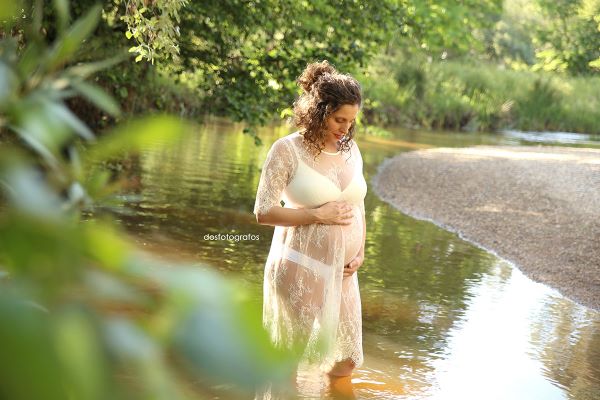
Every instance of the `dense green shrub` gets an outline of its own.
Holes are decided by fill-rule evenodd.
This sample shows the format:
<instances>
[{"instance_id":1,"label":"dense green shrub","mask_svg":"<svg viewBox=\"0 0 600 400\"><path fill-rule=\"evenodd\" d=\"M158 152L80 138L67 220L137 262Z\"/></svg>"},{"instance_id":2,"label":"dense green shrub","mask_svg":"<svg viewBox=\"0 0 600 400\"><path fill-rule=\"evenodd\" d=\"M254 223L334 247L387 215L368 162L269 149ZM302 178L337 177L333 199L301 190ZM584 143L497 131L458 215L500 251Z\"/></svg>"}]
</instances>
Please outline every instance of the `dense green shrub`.
<instances>
[{"instance_id":1,"label":"dense green shrub","mask_svg":"<svg viewBox=\"0 0 600 400\"><path fill-rule=\"evenodd\" d=\"M428 62L425 58L413 57L409 59L382 56L371 66L361 78L365 88L366 96L370 101L364 106L368 123L389 125L395 124L410 127L453 129L488 131L510 128L526 130L553 130L595 133L600 133L600 77L572 77L550 73L507 70L494 65L462 61Z\"/></svg>"}]
</instances>

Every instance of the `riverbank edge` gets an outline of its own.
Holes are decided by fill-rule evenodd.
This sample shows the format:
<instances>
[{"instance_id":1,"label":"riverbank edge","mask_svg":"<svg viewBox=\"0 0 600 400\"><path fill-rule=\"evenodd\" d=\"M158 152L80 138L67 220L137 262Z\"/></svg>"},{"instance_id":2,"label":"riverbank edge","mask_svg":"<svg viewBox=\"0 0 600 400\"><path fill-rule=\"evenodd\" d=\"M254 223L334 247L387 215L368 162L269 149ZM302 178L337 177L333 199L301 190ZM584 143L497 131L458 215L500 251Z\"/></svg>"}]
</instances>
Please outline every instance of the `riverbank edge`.
<instances>
[{"instance_id":1,"label":"riverbank edge","mask_svg":"<svg viewBox=\"0 0 600 400\"><path fill-rule=\"evenodd\" d=\"M428 222L457 236L461 239L495 256L513 266L531 280L544 285L560 296L568 299L579 305L595 311L600 311L600 302L593 298L593 293L586 292L583 288L576 286L560 285L550 282L540 273L526 263L520 262L509 256L499 249L484 243L481 238L471 234L462 227L460 221L447 223L439 220L443 218L439 215L441 207L437 208L438 216L434 215L436 210L429 210L417 209L399 201L398 197L392 194L389 180L382 177L383 173L395 168L393 164L398 162L408 154L413 155L430 151L447 150L444 148L429 149L404 152L386 159L377 167L377 171L371 180L374 193L383 201L408 216L415 219ZM472 149L480 147L505 149L511 146L474 146L467 149ZM561 271L568 276L568 271ZM428 173L421 169L420 173ZM558 267L556 272L561 272Z\"/></svg>"}]
</instances>

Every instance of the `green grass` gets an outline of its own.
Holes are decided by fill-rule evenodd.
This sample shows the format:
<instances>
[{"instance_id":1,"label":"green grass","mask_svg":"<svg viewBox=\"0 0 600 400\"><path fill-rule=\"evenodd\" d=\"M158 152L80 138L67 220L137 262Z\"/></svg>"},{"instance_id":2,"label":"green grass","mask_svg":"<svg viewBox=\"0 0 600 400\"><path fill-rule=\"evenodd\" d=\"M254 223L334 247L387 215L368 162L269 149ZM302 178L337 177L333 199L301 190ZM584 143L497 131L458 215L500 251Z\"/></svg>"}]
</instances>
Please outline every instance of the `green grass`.
<instances>
[{"instance_id":1,"label":"green grass","mask_svg":"<svg viewBox=\"0 0 600 400\"><path fill-rule=\"evenodd\" d=\"M365 92L365 113L368 123L382 125L397 125L415 128L490 131L508 128L537 131L559 131L582 132L595 134L600 133L600 77L573 77L537 72L508 70L484 63L476 65L458 62L439 62L429 63L425 61L381 57L359 78L363 84Z\"/></svg>"}]
</instances>

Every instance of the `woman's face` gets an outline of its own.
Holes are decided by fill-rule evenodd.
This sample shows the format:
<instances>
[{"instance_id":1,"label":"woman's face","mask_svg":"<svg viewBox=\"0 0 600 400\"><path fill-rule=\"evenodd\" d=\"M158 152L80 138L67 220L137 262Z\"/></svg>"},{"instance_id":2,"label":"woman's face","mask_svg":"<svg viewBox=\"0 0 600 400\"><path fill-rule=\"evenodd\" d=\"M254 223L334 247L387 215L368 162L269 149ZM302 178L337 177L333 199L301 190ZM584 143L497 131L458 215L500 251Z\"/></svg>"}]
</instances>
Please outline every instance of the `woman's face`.
<instances>
[{"instance_id":1,"label":"woman's face","mask_svg":"<svg viewBox=\"0 0 600 400\"><path fill-rule=\"evenodd\" d=\"M343 105L336 111L327 117L326 122L326 128L325 141L329 143L332 147L336 145L339 140L341 140L343 136L347 134L351 126L354 122L359 111L359 105L355 104L354 105L346 104Z\"/></svg>"}]
</instances>

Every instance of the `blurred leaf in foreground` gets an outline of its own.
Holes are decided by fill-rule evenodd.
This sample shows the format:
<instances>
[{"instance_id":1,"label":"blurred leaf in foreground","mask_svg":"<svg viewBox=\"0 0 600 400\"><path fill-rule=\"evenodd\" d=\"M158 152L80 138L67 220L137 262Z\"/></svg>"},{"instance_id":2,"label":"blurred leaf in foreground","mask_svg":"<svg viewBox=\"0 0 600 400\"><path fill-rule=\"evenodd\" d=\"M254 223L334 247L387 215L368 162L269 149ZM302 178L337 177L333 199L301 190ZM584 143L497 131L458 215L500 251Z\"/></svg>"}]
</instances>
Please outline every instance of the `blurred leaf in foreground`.
<instances>
[{"instance_id":1,"label":"blurred leaf in foreground","mask_svg":"<svg viewBox=\"0 0 600 400\"><path fill-rule=\"evenodd\" d=\"M109 216L81 215L120 189L119 175L107 169L107 164L159 143L174 143L193 128L193 124L167 115L149 116L124 123L97 137L62 100L80 94L113 115L119 115L117 103L93 84L82 82L98 69L112 65L117 59L65 67L97 25L100 9L96 5L70 27L67 1L55 0L58 37L48 46L39 27L44 14L39 2L22 4L26 18L14 22L19 38L3 37L0 41L0 132L11 140L0 147L0 397L13 400L48 399L182 399L202 397L219 385L229 386L233 397L245 396L267 381L283 382L291 371L293 356L274 349L261 325L260 311L250 305L249 294L205 265L171 263L143 254ZM200 384L192 387L189 377Z\"/></svg>"}]
</instances>

